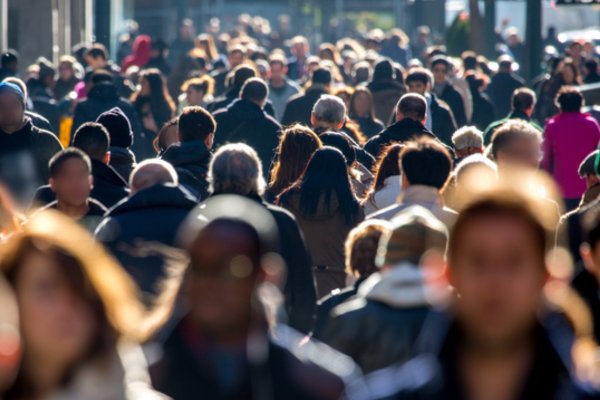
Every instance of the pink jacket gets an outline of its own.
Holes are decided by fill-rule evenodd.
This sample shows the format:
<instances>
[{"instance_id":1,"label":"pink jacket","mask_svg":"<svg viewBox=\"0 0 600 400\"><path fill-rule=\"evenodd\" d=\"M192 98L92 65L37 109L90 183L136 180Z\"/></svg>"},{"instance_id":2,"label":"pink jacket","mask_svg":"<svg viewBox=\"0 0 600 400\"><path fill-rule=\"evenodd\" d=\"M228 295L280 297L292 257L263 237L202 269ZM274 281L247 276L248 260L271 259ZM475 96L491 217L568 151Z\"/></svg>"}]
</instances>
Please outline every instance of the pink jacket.
<instances>
[{"instance_id":1,"label":"pink jacket","mask_svg":"<svg viewBox=\"0 0 600 400\"><path fill-rule=\"evenodd\" d=\"M579 176L578 171L581 162L593 151L597 150L600 139L600 129L596 120L587 114L575 113L562 113L549 120L544 130L544 137L543 148L544 156L540 166L552 175L562 192L563 198L570 199L580 198L586 190L586 182Z\"/></svg>"}]
</instances>

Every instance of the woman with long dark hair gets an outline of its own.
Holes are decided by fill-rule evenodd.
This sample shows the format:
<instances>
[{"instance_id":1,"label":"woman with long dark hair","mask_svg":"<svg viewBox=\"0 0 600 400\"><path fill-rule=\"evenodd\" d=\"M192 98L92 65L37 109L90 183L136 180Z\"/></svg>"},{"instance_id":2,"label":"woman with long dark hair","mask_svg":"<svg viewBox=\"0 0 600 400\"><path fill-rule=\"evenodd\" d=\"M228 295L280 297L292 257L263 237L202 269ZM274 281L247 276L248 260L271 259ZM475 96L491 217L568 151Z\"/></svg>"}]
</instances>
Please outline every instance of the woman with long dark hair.
<instances>
[{"instance_id":1,"label":"woman with long dark hair","mask_svg":"<svg viewBox=\"0 0 600 400\"><path fill-rule=\"evenodd\" d=\"M331 147L324 147L314 152L302 176L280 196L278 203L293 213L306 239L313 261L318 297L323 297L333 290L346 286L344 244L348 233L364 219L364 212L358 200L354 194L347 170L346 159L340 151Z\"/></svg>"},{"instance_id":2,"label":"woman with long dark hair","mask_svg":"<svg viewBox=\"0 0 600 400\"><path fill-rule=\"evenodd\" d=\"M348 115L350 119L358 124L361 132L369 139L378 134L385 128L384 124L375 117L375 112L373 98L369 89L363 85L356 87L352 96L351 96Z\"/></svg>"},{"instance_id":3,"label":"woman with long dark hair","mask_svg":"<svg viewBox=\"0 0 600 400\"><path fill-rule=\"evenodd\" d=\"M399 164L399 156L400 152L404 146L400 144L393 144L384 149L375 170L375 183L363 201L363 205L366 215L371 214L396 203L401 193L400 171Z\"/></svg>"},{"instance_id":4,"label":"woman with long dark hair","mask_svg":"<svg viewBox=\"0 0 600 400\"><path fill-rule=\"evenodd\" d=\"M140 88L132 95L131 100L143 124L146 142L146 154L149 156L153 154L152 143L157 136L161 127L175 116L176 107L167 89L166 83L161 73L158 69L149 69L142 72L140 76Z\"/></svg>"},{"instance_id":5,"label":"woman with long dark hair","mask_svg":"<svg viewBox=\"0 0 600 400\"><path fill-rule=\"evenodd\" d=\"M271 171L271 179L268 190L265 194L266 200L273 203L282 192L296 182L304 171L313 153L322 146L321 140L312 130L302 125L297 124L283 131L278 150L277 158Z\"/></svg>"}]
</instances>

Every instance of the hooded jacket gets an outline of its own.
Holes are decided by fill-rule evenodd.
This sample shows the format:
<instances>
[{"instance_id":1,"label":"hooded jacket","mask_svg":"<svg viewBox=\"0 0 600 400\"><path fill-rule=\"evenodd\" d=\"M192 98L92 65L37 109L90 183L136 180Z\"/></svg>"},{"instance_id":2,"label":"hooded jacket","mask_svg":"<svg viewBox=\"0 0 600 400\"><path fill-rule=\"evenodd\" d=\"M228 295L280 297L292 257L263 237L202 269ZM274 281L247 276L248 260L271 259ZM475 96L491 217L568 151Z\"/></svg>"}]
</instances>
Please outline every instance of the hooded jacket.
<instances>
[{"instance_id":1,"label":"hooded jacket","mask_svg":"<svg viewBox=\"0 0 600 400\"><path fill-rule=\"evenodd\" d=\"M420 268L407 262L393 267L389 272L372 274L359 288L356 298L336 307L332 312L330 321L324 333L323 341L339 351L351 357L366 374L411 358L413 346L429 313L430 298L423 281L423 276Z\"/></svg>"},{"instance_id":2,"label":"hooded jacket","mask_svg":"<svg viewBox=\"0 0 600 400\"><path fill-rule=\"evenodd\" d=\"M262 163L264 178L268 178L272 161L276 153L279 142L279 138L282 128L280 124L272 117L266 114L259 105L249 100L240 99L233 102L227 109L215 112L213 115L216 122L215 143L212 145L217 148L226 143L232 143L243 142L255 149Z\"/></svg>"},{"instance_id":3,"label":"hooded jacket","mask_svg":"<svg viewBox=\"0 0 600 400\"><path fill-rule=\"evenodd\" d=\"M421 123L410 118L405 118L400 121L398 121L386 128L384 131L370 139L365 145L365 150L370 153L373 157L377 158L382 150L388 145L396 143L401 143L424 136L436 139L436 136Z\"/></svg>"},{"instance_id":4,"label":"hooded jacket","mask_svg":"<svg viewBox=\"0 0 600 400\"><path fill-rule=\"evenodd\" d=\"M150 60L151 56L151 38L146 35L141 35L136 38L134 43L132 49L133 54L126 57L123 62L121 66L121 72L125 73L129 67L136 66L141 68L145 66Z\"/></svg>"},{"instance_id":5,"label":"hooded jacket","mask_svg":"<svg viewBox=\"0 0 600 400\"><path fill-rule=\"evenodd\" d=\"M161 159L170 163L177 171L180 185L191 191L196 198L203 200L208 197L208 184L206 180L208 172L208 167L212 153L205 143L198 140L194 140L186 142L173 144L166 150Z\"/></svg>"},{"instance_id":6,"label":"hooded jacket","mask_svg":"<svg viewBox=\"0 0 600 400\"><path fill-rule=\"evenodd\" d=\"M157 294L157 284L166 274L166 269L169 265L171 249L177 248L175 241L180 224L197 204L196 200L184 189L178 186L170 185L156 185L140 191L117 205L107 213L108 218L97 228L96 237L103 242L137 283L143 293Z\"/></svg>"}]
</instances>

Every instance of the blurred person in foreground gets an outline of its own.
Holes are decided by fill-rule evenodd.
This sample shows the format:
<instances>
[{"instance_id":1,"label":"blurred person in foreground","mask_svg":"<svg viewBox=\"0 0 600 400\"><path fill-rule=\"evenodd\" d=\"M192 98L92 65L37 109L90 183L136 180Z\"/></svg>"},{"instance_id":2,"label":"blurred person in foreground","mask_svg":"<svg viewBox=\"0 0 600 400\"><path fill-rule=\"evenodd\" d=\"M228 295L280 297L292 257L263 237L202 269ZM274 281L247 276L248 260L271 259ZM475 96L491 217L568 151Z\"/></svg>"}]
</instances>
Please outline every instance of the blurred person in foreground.
<instances>
[{"instance_id":1,"label":"blurred person in foreground","mask_svg":"<svg viewBox=\"0 0 600 400\"><path fill-rule=\"evenodd\" d=\"M215 154L211 161L208 178L210 186L211 197L230 194L240 195L252 200L265 207L274 218L278 228L280 245L280 253L287 268L286 280L283 292L285 299L285 310L289 319L287 323L293 328L303 333L308 333L312 325L314 307L317 301L310 254L307 246L293 215L284 209L267 203L262 200L266 185L261 169L261 164L257 154L251 147L241 143L223 145Z\"/></svg>"},{"instance_id":2,"label":"blurred person in foreground","mask_svg":"<svg viewBox=\"0 0 600 400\"><path fill-rule=\"evenodd\" d=\"M497 165L502 178L504 170L510 170L518 168L530 171L539 169L539 165L543 158L542 145L542 136L540 132L527 122L518 120L510 120L502 124L495 132L492 138L491 143L487 150Z\"/></svg>"},{"instance_id":3,"label":"blurred person in foreground","mask_svg":"<svg viewBox=\"0 0 600 400\"><path fill-rule=\"evenodd\" d=\"M443 292L434 294L440 297L435 299L426 287L428 277L433 273L432 266L427 264L435 252L440 261L445 253L447 238L447 228L430 212L420 206L411 206L400 213L390 221L390 227L380 239L376 262L380 270L371 276L359 287L356 298L332 310L330 320L323 335L323 341L338 350L350 356L366 374L411 358L412 348L435 301L441 302L445 296ZM402 321L401 325L393 321Z\"/></svg>"},{"instance_id":4,"label":"blurred person in foreground","mask_svg":"<svg viewBox=\"0 0 600 400\"><path fill-rule=\"evenodd\" d=\"M553 247L553 230L557 223L550 203L526 194L526 187L512 186L490 191L475 198L461 213L449 236L447 276L456 296L451 308L433 315L425 323L415 349L416 357L410 361L373 374L367 383L373 398L398 399L479 399L483 398L522 399L587 399L598 398L598 393L590 386L597 381L596 344L589 338L589 321L578 316L573 304L564 299L572 293L567 284L556 279L550 281L546 253Z\"/></svg>"},{"instance_id":5,"label":"blurred person in foreground","mask_svg":"<svg viewBox=\"0 0 600 400\"><path fill-rule=\"evenodd\" d=\"M197 204L196 200L189 192L179 185L177 173L169 163L161 160L146 160L135 167L130 179L131 196L114 207L106 214L106 218L95 231L95 236L104 243L134 280L144 295L146 303L158 296L163 288L160 285L168 274L169 263L178 258L176 235L181 224L188 214Z\"/></svg>"},{"instance_id":6,"label":"blurred person in foreground","mask_svg":"<svg viewBox=\"0 0 600 400\"><path fill-rule=\"evenodd\" d=\"M259 204L239 196L229 195L210 199L190 215L180 235L190 256L189 273L183 288L182 296L189 306L189 311L177 325L163 345L162 359L150 369L155 387L175 400L197 399L200 395L213 399L338 399L344 391L344 382L339 376L350 379L355 371L350 360L323 345L308 344L299 348L300 336L280 325L271 325L273 334L269 335L269 319L272 309L264 300L278 292L272 283L281 266L275 255L278 251L276 223L270 213Z\"/></svg>"},{"instance_id":7,"label":"blurred person in foreground","mask_svg":"<svg viewBox=\"0 0 600 400\"><path fill-rule=\"evenodd\" d=\"M4 399L55 399L59 400L78 399L102 400L113 399L165 399L151 388L145 358L138 344L152 334L157 326L163 323L166 314L161 308L146 314L137 299L135 286L122 269L85 230L66 217L52 211L44 211L24 225L23 232L13 236L3 247L0 270L16 294L19 308L23 347L27 349L14 385L5 393Z\"/></svg>"},{"instance_id":8,"label":"blurred person in foreground","mask_svg":"<svg viewBox=\"0 0 600 400\"><path fill-rule=\"evenodd\" d=\"M455 165L457 165L464 159L474 154L482 154L484 150L482 132L474 126L466 126L461 128L452 135L452 141L454 148L456 160L455 161Z\"/></svg>"}]
</instances>

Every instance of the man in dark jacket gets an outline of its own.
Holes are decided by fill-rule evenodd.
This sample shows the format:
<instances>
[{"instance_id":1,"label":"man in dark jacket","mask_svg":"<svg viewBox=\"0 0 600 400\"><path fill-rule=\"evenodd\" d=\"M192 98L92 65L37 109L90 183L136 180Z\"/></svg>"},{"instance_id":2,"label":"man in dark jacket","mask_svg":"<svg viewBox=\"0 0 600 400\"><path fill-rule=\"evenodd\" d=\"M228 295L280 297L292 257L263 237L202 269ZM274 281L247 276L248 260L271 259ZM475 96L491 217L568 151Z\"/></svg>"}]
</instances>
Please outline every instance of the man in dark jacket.
<instances>
[{"instance_id":1,"label":"man in dark jacket","mask_svg":"<svg viewBox=\"0 0 600 400\"><path fill-rule=\"evenodd\" d=\"M386 125L390 122L396 106L401 96L406 93L406 89L404 85L396 81L394 68L390 59L382 58L375 65L372 81L367 86L371 92L373 97L373 104L376 118L380 120Z\"/></svg>"},{"instance_id":2,"label":"man in dark jacket","mask_svg":"<svg viewBox=\"0 0 600 400\"><path fill-rule=\"evenodd\" d=\"M452 65L444 55L440 55L433 58L431 64L431 69L433 73L434 81L433 91L439 99L445 102L451 109L458 128L459 128L467 124L464 100L458 91L452 85L448 78Z\"/></svg>"},{"instance_id":3,"label":"man in dark jacket","mask_svg":"<svg viewBox=\"0 0 600 400\"><path fill-rule=\"evenodd\" d=\"M211 149L213 144L216 125L214 118L202 107L197 106L193 107L186 107L178 119L178 134L179 142L170 146L161 157L165 161L169 162L176 169L180 184L190 191L195 197L203 200L208 197L208 185L207 181L208 165L212 154Z\"/></svg>"},{"instance_id":4,"label":"man in dark jacket","mask_svg":"<svg viewBox=\"0 0 600 400\"><path fill-rule=\"evenodd\" d=\"M134 134L131 128L130 121L120 108L116 107L101 114L96 121L98 123L105 127L110 137L110 160L109 165L114 168L127 183L136 164L136 158L134 154L130 149L134 143Z\"/></svg>"},{"instance_id":5,"label":"man in dark jacket","mask_svg":"<svg viewBox=\"0 0 600 400\"><path fill-rule=\"evenodd\" d=\"M77 148L84 152L90 159L91 163L91 173L93 180L93 187L91 191L90 197L96 200L109 209L129 195L128 185L114 169L107 164L110 157L109 148L110 140L105 128L101 125L96 123L85 123L77 130L73 143L73 147ZM48 184L39 188L36 193L32 202L33 207L50 203L56 199L56 196Z\"/></svg>"},{"instance_id":6,"label":"man in dark jacket","mask_svg":"<svg viewBox=\"0 0 600 400\"><path fill-rule=\"evenodd\" d=\"M393 229L382 236L377 261L380 272L372 275L361 285L355 298L335 308L332 312L332 316L323 336L323 341L337 350L352 357L365 374L390 366L403 360L408 361L411 357L413 345L430 310L430 303L425 294L423 276L419 265L424 254L428 252L436 252L442 257L446 249L447 229L431 212L420 206L413 206L399 213L391 222ZM393 321L402 321L401 325Z\"/></svg>"},{"instance_id":7,"label":"man in dark jacket","mask_svg":"<svg viewBox=\"0 0 600 400\"><path fill-rule=\"evenodd\" d=\"M52 128L52 132L56 133L59 132L60 124L61 110L54 97L53 88L56 82L55 77L57 73L56 66L44 57L40 57L36 62L39 68L38 78L31 79L28 83L28 87L29 97L33 103L34 110L49 121Z\"/></svg>"},{"instance_id":8,"label":"man in dark jacket","mask_svg":"<svg viewBox=\"0 0 600 400\"><path fill-rule=\"evenodd\" d=\"M185 247L190 256L190 271L183 295L190 309L162 345L162 357L150 370L154 388L176 400L189 400L203 397L215 400L269 399L276 400L333 400L344 396L345 383L357 375L352 360L325 346L318 347L310 343L306 346L298 346L301 336L293 333L290 328L273 326L274 332L268 336L268 321L272 319L273 304L261 305L261 301L268 301L265 295L276 291L272 285L266 284L277 266L270 254L279 252L277 242L277 225L268 211L261 205L244 197L228 195L209 200L193 211L185 222L181 237L186 238Z\"/></svg>"},{"instance_id":9,"label":"man in dark jacket","mask_svg":"<svg viewBox=\"0 0 600 400\"><path fill-rule=\"evenodd\" d=\"M268 180L272 161L277 149L282 128L276 120L264 112L263 108L269 93L266 83L261 78L250 78L243 86L239 98L226 109L213 113L217 126L214 145L215 149L226 143L244 142L255 149L262 163L263 173Z\"/></svg>"},{"instance_id":10,"label":"man in dark jacket","mask_svg":"<svg viewBox=\"0 0 600 400\"><path fill-rule=\"evenodd\" d=\"M197 205L196 200L178 184L177 174L171 165L161 160L148 160L138 165L131 175L131 197L110 210L107 219L97 228L96 237L106 245L136 282L150 304L152 295L160 295L160 285L167 274L170 263L178 260L178 252L176 242L177 231L191 209Z\"/></svg>"},{"instance_id":11,"label":"man in dark jacket","mask_svg":"<svg viewBox=\"0 0 600 400\"><path fill-rule=\"evenodd\" d=\"M290 98L285 107L284 113L281 119L282 126L289 126L295 123L299 123L307 126L311 126L311 113L315 104L323 94L329 94L332 81L332 75L326 68L317 68L313 73L311 79L311 85L304 93L300 93Z\"/></svg>"},{"instance_id":12,"label":"man in dark jacket","mask_svg":"<svg viewBox=\"0 0 600 400\"><path fill-rule=\"evenodd\" d=\"M517 119L527 121L535 128L542 133L543 129L530 119L534 109L536 101L536 97L534 92L527 88L518 88L512 93L511 104L512 111L504 118L494 122L487 127L484 133L484 145L487 146L491 143L492 137L497 129L508 120Z\"/></svg>"},{"instance_id":13,"label":"man in dark jacket","mask_svg":"<svg viewBox=\"0 0 600 400\"><path fill-rule=\"evenodd\" d=\"M110 60L107 48L102 43L95 43L90 48L85 51L85 60L88 67L95 71L103 70L108 72L112 77L119 96L125 98L129 98L134 92L134 88L132 83L122 77L120 67L116 65Z\"/></svg>"},{"instance_id":14,"label":"man in dark jacket","mask_svg":"<svg viewBox=\"0 0 600 400\"><path fill-rule=\"evenodd\" d=\"M124 98L119 97L118 89L115 85L111 74L103 70L99 70L94 72L91 80L93 85L88 94L88 98L78 103L75 109L73 120L72 136L80 125L86 122L93 122L97 120L99 116L105 112L117 107L126 115L131 124L134 135L137 148L142 149L144 140L142 127L138 116L132 104Z\"/></svg>"},{"instance_id":15,"label":"man in dark jacket","mask_svg":"<svg viewBox=\"0 0 600 400\"><path fill-rule=\"evenodd\" d=\"M488 90L495 107L497 116L501 116L508 115L511 110L511 99L515 90L525 86L524 80L513 72L513 59L509 56L505 55L498 58L499 68L497 74L492 77Z\"/></svg>"},{"instance_id":16,"label":"man in dark jacket","mask_svg":"<svg viewBox=\"0 0 600 400\"><path fill-rule=\"evenodd\" d=\"M0 83L0 179L18 205L24 208L28 205L35 191L40 185L48 183L50 177L48 164L50 159L58 152L62 150L62 146L56 137L52 133L41 130L33 125L30 119L25 116L25 99L24 94L20 87L12 83Z\"/></svg>"},{"instance_id":17,"label":"man in dark jacket","mask_svg":"<svg viewBox=\"0 0 600 400\"><path fill-rule=\"evenodd\" d=\"M452 136L457 129L456 123L450 109L447 104L437 99L436 95L430 92L430 82L434 79L429 71L423 68L415 68L407 75L406 80L407 89L409 93L416 93L425 97L428 103L427 114L427 118L425 123L425 127L433 132L438 138L441 141L448 146L452 146Z\"/></svg>"},{"instance_id":18,"label":"man in dark jacket","mask_svg":"<svg viewBox=\"0 0 600 400\"><path fill-rule=\"evenodd\" d=\"M285 209L268 204L261 199L266 185L260 171L260 164L256 153L248 146L241 144L225 145L217 151L211 164L210 175L211 179L210 188L213 197L225 194L235 194L247 197L261 205L269 211L274 218L278 227L280 246L280 254L287 266L286 282L284 287L285 309L289 318L288 324L293 328L303 333L308 333L312 326L314 309L317 300L312 271L312 264L309 251L294 217ZM231 168L232 165L240 168Z\"/></svg>"},{"instance_id":19,"label":"man in dark jacket","mask_svg":"<svg viewBox=\"0 0 600 400\"><path fill-rule=\"evenodd\" d=\"M546 306L548 300L544 293L548 279L546 264L547 251L553 244L545 228L553 212L544 199L521 195L512 188L483 195L463 209L449 236L447 274L457 296L453 307L448 307L448 312L436 313L424 325L414 350L416 357L407 363L399 364L377 373L367 382L372 390L372 398L399 399L422 399L508 398L515 399L573 399L578 400L598 398L591 382L581 382L585 377L579 373L582 360L572 355L572 349L578 348L580 338L563 315Z\"/></svg>"},{"instance_id":20,"label":"man in dark jacket","mask_svg":"<svg viewBox=\"0 0 600 400\"><path fill-rule=\"evenodd\" d=\"M396 143L401 143L424 136L436 138L432 132L425 128L424 123L426 120L427 103L425 98L418 94L411 93L403 96L398 103L396 114L396 122L387 128L381 133L370 139L365 146L365 150L370 153L373 157L377 158L381 152L386 146Z\"/></svg>"}]
</instances>

